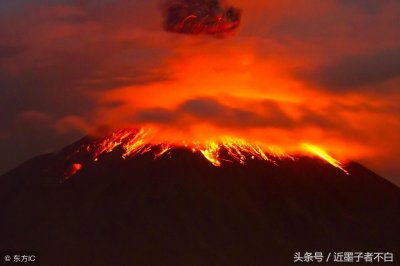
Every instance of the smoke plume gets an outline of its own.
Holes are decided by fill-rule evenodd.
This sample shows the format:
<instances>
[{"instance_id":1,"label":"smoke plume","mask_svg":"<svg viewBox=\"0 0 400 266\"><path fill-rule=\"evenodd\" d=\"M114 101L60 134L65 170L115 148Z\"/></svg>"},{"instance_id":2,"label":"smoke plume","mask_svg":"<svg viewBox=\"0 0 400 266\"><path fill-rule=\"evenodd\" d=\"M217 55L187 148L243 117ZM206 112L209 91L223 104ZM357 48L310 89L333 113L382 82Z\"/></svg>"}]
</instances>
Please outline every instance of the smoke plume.
<instances>
[{"instance_id":1,"label":"smoke plume","mask_svg":"<svg viewBox=\"0 0 400 266\"><path fill-rule=\"evenodd\" d=\"M202 34L223 35L226 33L233 31L239 27L241 18L241 10L235 7L222 5L219 0L167 0L164 10L165 10L164 27L166 31L188 34Z\"/></svg>"}]
</instances>

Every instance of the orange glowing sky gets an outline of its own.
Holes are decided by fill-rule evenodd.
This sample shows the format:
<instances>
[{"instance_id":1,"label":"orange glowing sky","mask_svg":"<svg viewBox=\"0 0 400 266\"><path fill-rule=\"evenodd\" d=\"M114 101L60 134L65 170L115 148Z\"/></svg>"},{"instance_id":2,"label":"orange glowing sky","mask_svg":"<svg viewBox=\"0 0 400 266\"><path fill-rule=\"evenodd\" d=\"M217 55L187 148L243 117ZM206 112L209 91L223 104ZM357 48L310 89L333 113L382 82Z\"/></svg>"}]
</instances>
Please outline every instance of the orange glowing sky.
<instances>
[{"instance_id":1,"label":"orange glowing sky","mask_svg":"<svg viewBox=\"0 0 400 266\"><path fill-rule=\"evenodd\" d=\"M357 1L353 0L301 1L253 1L229 0L231 4L243 10L242 26L235 35L222 38L199 35L194 36L163 32L159 1L108 1L104 2L64 0L51 5L38 1L11 7L3 4L7 11L0 21L0 73L3 124L0 128L0 148L16 151L15 160L45 150L53 150L80 135L93 134L107 130L145 125L160 129L165 136L184 139L200 139L223 135L235 136L256 142L289 149L302 143L311 143L322 147L336 158L357 160L400 185L400 169L397 163L400 153L400 110L398 105L400 98L400 3L396 1ZM27 140L26 132L32 132L31 141ZM4 168L11 167L14 162L10 161Z\"/></svg>"}]
</instances>

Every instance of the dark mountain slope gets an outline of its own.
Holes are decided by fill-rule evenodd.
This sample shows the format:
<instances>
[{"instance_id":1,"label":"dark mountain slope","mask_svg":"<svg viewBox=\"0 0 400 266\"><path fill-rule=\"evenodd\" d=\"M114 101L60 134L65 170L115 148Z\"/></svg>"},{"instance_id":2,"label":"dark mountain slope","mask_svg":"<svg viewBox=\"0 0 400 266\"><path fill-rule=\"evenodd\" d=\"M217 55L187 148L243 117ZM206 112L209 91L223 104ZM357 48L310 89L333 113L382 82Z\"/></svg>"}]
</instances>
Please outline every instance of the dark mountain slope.
<instances>
[{"instance_id":1,"label":"dark mountain slope","mask_svg":"<svg viewBox=\"0 0 400 266\"><path fill-rule=\"evenodd\" d=\"M120 149L101 156L98 162L90 162L86 154L74 154L75 147L90 140L84 139L58 153L39 156L0 177L0 208L2 212L0 223L0 249L17 250L37 250L41 251L42 265L247 265L292 265L294 252L329 251L395 252L395 258L399 258L400 242L400 189L358 164L352 163L348 166L349 176L320 160L306 158L279 161L279 167L269 162L254 160L245 165L227 164L222 167L214 167L202 157L183 149L176 149L155 161L150 153L127 160L120 159ZM63 180L66 169L73 162L85 163L85 167L67 180Z\"/></svg>"}]
</instances>

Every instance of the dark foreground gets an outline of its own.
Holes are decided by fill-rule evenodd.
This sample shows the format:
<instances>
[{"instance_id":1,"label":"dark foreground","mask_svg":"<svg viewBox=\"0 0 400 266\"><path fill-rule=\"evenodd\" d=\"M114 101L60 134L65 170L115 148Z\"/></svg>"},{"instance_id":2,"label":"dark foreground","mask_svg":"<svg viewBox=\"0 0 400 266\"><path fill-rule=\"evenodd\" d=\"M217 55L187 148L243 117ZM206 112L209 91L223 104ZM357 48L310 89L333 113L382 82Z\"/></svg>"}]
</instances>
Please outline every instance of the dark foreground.
<instances>
[{"instance_id":1,"label":"dark foreground","mask_svg":"<svg viewBox=\"0 0 400 266\"><path fill-rule=\"evenodd\" d=\"M66 168L74 160L85 161L85 157L67 158L70 147L57 154L43 155L30 160L14 170L0 177L0 250L40 250L42 265L173 265L198 266L213 265L241 266L262 265L293 265L294 252L393 252L398 264L400 257L400 189L358 164L353 163L348 166L349 176L321 161L307 158L280 161L278 167L268 162L252 161L246 165L230 164L220 168L214 167L203 158L184 150L173 150L171 154L154 161L149 153L126 161L119 159L118 151L105 155L96 163L91 164L66 181L61 181Z\"/></svg>"}]
</instances>

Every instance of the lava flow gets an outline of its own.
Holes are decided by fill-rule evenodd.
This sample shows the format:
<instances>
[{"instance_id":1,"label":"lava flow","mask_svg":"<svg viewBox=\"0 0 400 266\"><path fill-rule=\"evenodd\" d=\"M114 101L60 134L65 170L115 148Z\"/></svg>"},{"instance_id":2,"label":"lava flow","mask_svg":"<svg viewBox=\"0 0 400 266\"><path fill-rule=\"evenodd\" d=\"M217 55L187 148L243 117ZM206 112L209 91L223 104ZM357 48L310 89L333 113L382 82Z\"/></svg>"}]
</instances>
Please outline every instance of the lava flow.
<instances>
[{"instance_id":1,"label":"lava flow","mask_svg":"<svg viewBox=\"0 0 400 266\"><path fill-rule=\"evenodd\" d=\"M148 129L142 129L138 130L119 130L104 138L95 141L83 147L93 161L98 161L101 155L111 152L118 147L122 148L122 159L128 159L140 155L148 153L153 153L155 160L167 154L174 148L183 148L202 155L206 159L214 166L219 167L226 163L231 163L236 162L244 165L248 160L259 160L268 161L277 165L277 161L286 158L294 160L300 156L306 156L319 158L348 174L343 164L331 156L319 146L303 143L295 150L290 152L286 152L282 149L274 147L266 147L254 144L242 139L224 136L205 141L155 141L154 135L152 131ZM75 169L73 174L80 170L83 166L79 165L79 169Z\"/></svg>"}]
</instances>

